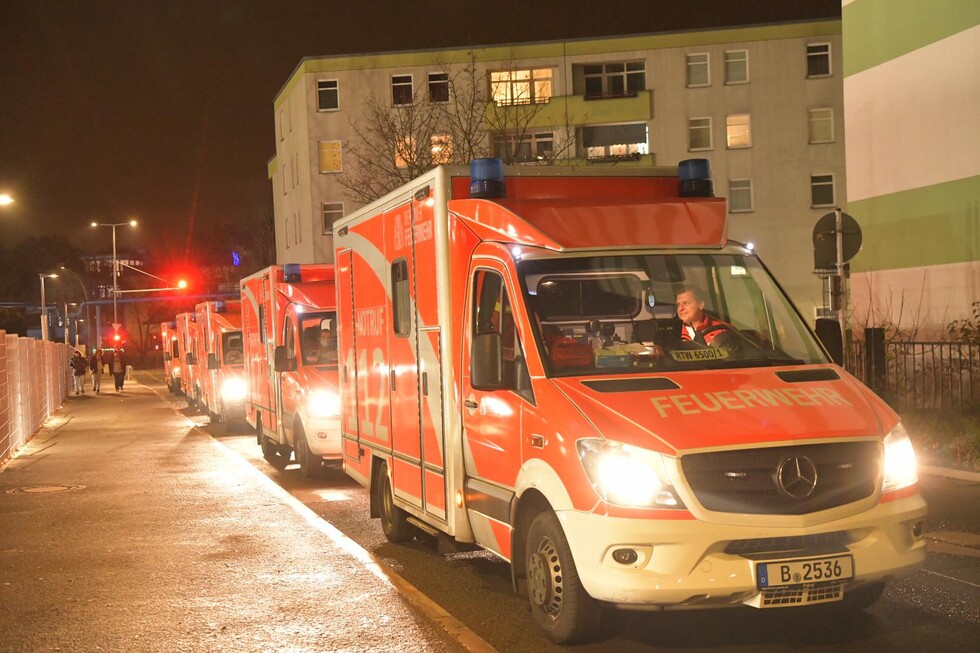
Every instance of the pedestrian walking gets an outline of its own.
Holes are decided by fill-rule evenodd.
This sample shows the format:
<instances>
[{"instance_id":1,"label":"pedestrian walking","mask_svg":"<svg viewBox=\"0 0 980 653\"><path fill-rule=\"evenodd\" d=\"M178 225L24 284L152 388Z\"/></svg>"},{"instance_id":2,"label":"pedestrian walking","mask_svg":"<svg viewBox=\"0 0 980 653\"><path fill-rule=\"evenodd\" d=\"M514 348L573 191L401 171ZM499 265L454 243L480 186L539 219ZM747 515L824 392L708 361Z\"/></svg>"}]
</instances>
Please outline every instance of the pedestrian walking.
<instances>
[{"instance_id":1,"label":"pedestrian walking","mask_svg":"<svg viewBox=\"0 0 980 653\"><path fill-rule=\"evenodd\" d=\"M103 350L96 348L91 357L89 363L92 372L93 382L93 389L96 394L100 393L101 381L105 363L106 362L103 357Z\"/></svg>"},{"instance_id":2,"label":"pedestrian walking","mask_svg":"<svg viewBox=\"0 0 980 653\"><path fill-rule=\"evenodd\" d=\"M124 382L125 372L125 362L121 350L114 349L110 361L110 370L114 378L116 392L122 391Z\"/></svg>"},{"instance_id":3,"label":"pedestrian walking","mask_svg":"<svg viewBox=\"0 0 980 653\"><path fill-rule=\"evenodd\" d=\"M82 356L81 352L76 350L70 360L69 365L73 371L74 389L75 395L80 395L84 393L85 385L85 376L87 369L87 360Z\"/></svg>"}]
</instances>

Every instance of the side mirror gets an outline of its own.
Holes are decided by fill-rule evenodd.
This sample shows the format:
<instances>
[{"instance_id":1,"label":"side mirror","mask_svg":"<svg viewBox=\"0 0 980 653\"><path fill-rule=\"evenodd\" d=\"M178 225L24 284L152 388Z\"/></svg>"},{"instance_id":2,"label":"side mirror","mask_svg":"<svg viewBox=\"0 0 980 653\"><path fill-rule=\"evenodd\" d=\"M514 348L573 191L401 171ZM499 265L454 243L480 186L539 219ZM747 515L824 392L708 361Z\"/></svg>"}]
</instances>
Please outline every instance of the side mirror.
<instances>
[{"instance_id":1,"label":"side mirror","mask_svg":"<svg viewBox=\"0 0 980 653\"><path fill-rule=\"evenodd\" d=\"M196 365L197 363L195 354L192 352L188 352L185 357L185 363L188 365Z\"/></svg>"},{"instance_id":2,"label":"side mirror","mask_svg":"<svg viewBox=\"0 0 980 653\"><path fill-rule=\"evenodd\" d=\"M833 362L839 365L843 365L844 358L843 351L842 334L839 322L836 320L825 318L819 318L816 322L816 332L819 339L830 355Z\"/></svg>"},{"instance_id":3,"label":"side mirror","mask_svg":"<svg viewBox=\"0 0 980 653\"><path fill-rule=\"evenodd\" d=\"M172 354L169 352L164 352L163 356L163 360L166 362L170 362L172 359Z\"/></svg>"},{"instance_id":4,"label":"side mirror","mask_svg":"<svg viewBox=\"0 0 980 653\"><path fill-rule=\"evenodd\" d=\"M287 351L286 346L280 345L275 348L274 355L274 372L282 372L297 371L297 362L295 358L291 359L287 357Z\"/></svg>"},{"instance_id":5,"label":"side mirror","mask_svg":"<svg viewBox=\"0 0 980 653\"><path fill-rule=\"evenodd\" d=\"M499 333L486 333L476 335L473 340L471 351L471 385L477 390L493 390L501 388L503 383L502 376L502 356L501 337Z\"/></svg>"},{"instance_id":6,"label":"side mirror","mask_svg":"<svg viewBox=\"0 0 980 653\"><path fill-rule=\"evenodd\" d=\"M215 370L220 369L220 365L215 353L209 353L207 357L207 368L210 370Z\"/></svg>"}]
</instances>

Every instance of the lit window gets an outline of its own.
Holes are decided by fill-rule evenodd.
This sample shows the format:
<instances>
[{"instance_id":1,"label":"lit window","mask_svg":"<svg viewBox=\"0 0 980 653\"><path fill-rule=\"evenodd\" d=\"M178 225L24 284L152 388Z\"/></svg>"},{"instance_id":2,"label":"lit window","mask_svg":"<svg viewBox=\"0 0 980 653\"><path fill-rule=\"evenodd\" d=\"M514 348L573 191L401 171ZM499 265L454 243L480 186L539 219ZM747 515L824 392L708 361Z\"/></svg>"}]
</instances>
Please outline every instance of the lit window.
<instances>
[{"instance_id":1,"label":"lit window","mask_svg":"<svg viewBox=\"0 0 980 653\"><path fill-rule=\"evenodd\" d=\"M725 69L725 84L738 84L749 82L748 69L748 54L746 50L737 50L735 51L727 51L724 53Z\"/></svg>"},{"instance_id":2,"label":"lit window","mask_svg":"<svg viewBox=\"0 0 980 653\"><path fill-rule=\"evenodd\" d=\"M444 135L435 135L431 137L431 153L433 165L442 165L450 163L453 153L452 140L451 135L446 134Z\"/></svg>"},{"instance_id":3,"label":"lit window","mask_svg":"<svg viewBox=\"0 0 980 653\"><path fill-rule=\"evenodd\" d=\"M635 96L639 92L645 90L645 62L597 64L584 66L585 95L586 99L629 97Z\"/></svg>"},{"instance_id":4,"label":"lit window","mask_svg":"<svg viewBox=\"0 0 980 653\"><path fill-rule=\"evenodd\" d=\"M817 207L835 206L834 175L811 175L811 206Z\"/></svg>"},{"instance_id":5,"label":"lit window","mask_svg":"<svg viewBox=\"0 0 980 653\"><path fill-rule=\"evenodd\" d=\"M697 53L686 55L687 75L687 86L692 87L707 86L710 84L709 71L709 55L706 53Z\"/></svg>"},{"instance_id":6,"label":"lit window","mask_svg":"<svg viewBox=\"0 0 980 653\"><path fill-rule=\"evenodd\" d=\"M581 142L587 160L619 159L636 160L642 155L649 153L647 127L646 122L627 125L608 125L583 127L581 131Z\"/></svg>"},{"instance_id":7,"label":"lit window","mask_svg":"<svg viewBox=\"0 0 980 653\"><path fill-rule=\"evenodd\" d=\"M396 75L391 77L392 91L392 104L396 106L412 105L413 101L413 79L412 75Z\"/></svg>"},{"instance_id":8,"label":"lit window","mask_svg":"<svg viewBox=\"0 0 980 653\"><path fill-rule=\"evenodd\" d=\"M395 143L395 164L397 168L408 168L411 162L415 161L416 157L414 152L415 144L414 138L408 136L400 139Z\"/></svg>"},{"instance_id":9,"label":"lit window","mask_svg":"<svg viewBox=\"0 0 980 653\"><path fill-rule=\"evenodd\" d=\"M322 233L325 235L333 235L333 223L344 215L344 202L324 202L322 205Z\"/></svg>"},{"instance_id":10,"label":"lit window","mask_svg":"<svg viewBox=\"0 0 980 653\"><path fill-rule=\"evenodd\" d=\"M552 83L553 73L551 68L491 72L491 86L493 98L498 106L545 103L549 102L552 96Z\"/></svg>"},{"instance_id":11,"label":"lit window","mask_svg":"<svg viewBox=\"0 0 980 653\"><path fill-rule=\"evenodd\" d=\"M449 100L449 78L448 73L428 73L428 98L430 103L447 103Z\"/></svg>"},{"instance_id":12,"label":"lit window","mask_svg":"<svg viewBox=\"0 0 980 653\"><path fill-rule=\"evenodd\" d=\"M753 211L752 184L750 179L729 180L729 209L730 213L745 212Z\"/></svg>"},{"instance_id":13,"label":"lit window","mask_svg":"<svg viewBox=\"0 0 980 653\"><path fill-rule=\"evenodd\" d=\"M752 143L751 138L751 129L750 116L746 114L727 116L726 123L727 146L729 149L746 148L751 147Z\"/></svg>"},{"instance_id":14,"label":"lit window","mask_svg":"<svg viewBox=\"0 0 980 653\"><path fill-rule=\"evenodd\" d=\"M339 89L337 80L317 80L317 93L318 111L330 111L339 109Z\"/></svg>"},{"instance_id":15,"label":"lit window","mask_svg":"<svg viewBox=\"0 0 980 653\"><path fill-rule=\"evenodd\" d=\"M823 77L831 75L830 47L829 43L807 45L806 49L807 59L807 77Z\"/></svg>"},{"instance_id":16,"label":"lit window","mask_svg":"<svg viewBox=\"0 0 980 653\"><path fill-rule=\"evenodd\" d=\"M713 149L711 129L711 118L693 118L688 120L689 126L689 151L708 150Z\"/></svg>"},{"instance_id":17,"label":"lit window","mask_svg":"<svg viewBox=\"0 0 980 653\"><path fill-rule=\"evenodd\" d=\"M832 108L809 109L809 143L828 143L834 141L834 133L833 112Z\"/></svg>"},{"instance_id":18,"label":"lit window","mask_svg":"<svg viewBox=\"0 0 980 653\"><path fill-rule=\"evenodd\" d=\"M321 174L330 173L339 173L343 171L342 166L342 146L341 141L319 141L319 171Z\"/></svg>"}]
</instances>

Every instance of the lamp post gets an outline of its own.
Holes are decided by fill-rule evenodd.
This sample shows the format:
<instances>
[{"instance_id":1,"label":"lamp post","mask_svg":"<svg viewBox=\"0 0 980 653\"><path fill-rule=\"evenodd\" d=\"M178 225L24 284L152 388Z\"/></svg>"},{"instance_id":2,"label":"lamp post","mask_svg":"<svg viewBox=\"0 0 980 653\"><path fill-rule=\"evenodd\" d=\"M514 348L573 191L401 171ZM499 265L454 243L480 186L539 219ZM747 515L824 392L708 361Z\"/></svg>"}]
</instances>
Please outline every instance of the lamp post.
<instances>
[{"instance_id":1,"label":"lamp post","mask_svg":"<svg viewBox=\"0 0 980 653\"><path fill-rule=\"evenodd\" d=\"M14 198L10 195L6 193L2 193L4 194L0 194L0 206L6 206L14 203Z\"/></svg>"},{"instance_id":2,"label":"lamp post","mask_svg":"<svg viewBox=\"0 0 980 653\"><path fill-rule=\"evenodd\" d=\"M63 265L58 268L63 272L71 274L76 280L82 290L84 299L84 304L86 313L86 317L90 317L89 310L89 300L85 283L77 273ZM76 319L76 347L78 344L77 321L86 321L85 317ZM87 337L87 344L91 345L91 326L89 326Z\"/></svg>"},{"instance_id":3,"label":"lamp post","mask_svg":"<svg viewBox=\"0 0 980 653\"><path fill-rule=\"evenodd\" d=\"M79 331L79 322L86 322L85 318L80 318L76 317L74 320L75 326L75 347L77 350L80 346ZM90 348L91 344L89 341L86 346Z\"/></svg>"},{"instance_id":4,"label":"lamp post","mask_svg":"<svg viewBox=\"0 0 980 653\"><path fill-rule=\"evenodd\" d=\"M114 328L118 329L118 312L117 305L118 291L117 280L118 274L116 238L116 228L122 226L128 225L134 228L138 222L134 219L127 222L117 223L103 223L91 222L92 228L101 227L112 227L113 246L112 265L112 273L113 287L112 291L113 297L113 318Z\"/></svg>"},{"instance_id":5,"label":"lamp post","mask_svg":"<svg viewBox=\"0 0 980 653\"><path fill-rule=\"evenodd\" d=\"M41 336L42 340L48 340L48 325L44 278L56 278L59 276L55 273L39 273L41 292Z\"/></svg>"},{"instance_id":6,"label":"lamp post","mask_svg":"<svg viewBox=\"0 0 980 653\"><path fill-rule=\"evenodd\" d=\"M68 312L69 306L78 306L77 302L64 302L64 344L70 344L69 333L69 316Z\"/></svg>"}]
</instances>

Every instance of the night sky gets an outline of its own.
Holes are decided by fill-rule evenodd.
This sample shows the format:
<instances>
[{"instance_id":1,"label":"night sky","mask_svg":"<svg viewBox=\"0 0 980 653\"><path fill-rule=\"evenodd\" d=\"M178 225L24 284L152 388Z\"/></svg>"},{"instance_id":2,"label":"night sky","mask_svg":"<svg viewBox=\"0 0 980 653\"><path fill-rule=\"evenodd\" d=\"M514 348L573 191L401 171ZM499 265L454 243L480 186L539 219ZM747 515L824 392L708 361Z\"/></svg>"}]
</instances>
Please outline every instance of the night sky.
<instances>
[{"instance_id":1,"label":"night sky","mask_svg":"<svg viewBox=\"0 0 980 653\"><path fill-rule=\"evenodd\" d=\"M190 235L254 209L256 198L272 203L265 163L275 152L272 104L278 91L304 56L577 38L840 16L840 0L737 2L730 0L561 0L504 0L478 3L466 0L250 1L185 0L62 1L0 0L0 190L16 197L14 206L0 208L0 246L9 248L24 235L60 234L68 237L83 251L104 250L112 240L107 230L91 230L90 221L121 222L134 216L142 222L139 232L120 234L120 244L159 250L169 258L184 249Z\"/></svg>"}]
</instances>

